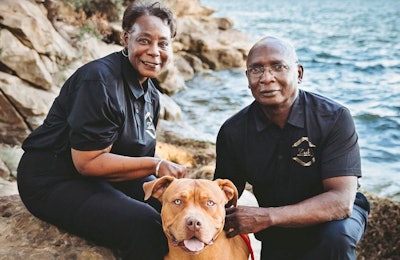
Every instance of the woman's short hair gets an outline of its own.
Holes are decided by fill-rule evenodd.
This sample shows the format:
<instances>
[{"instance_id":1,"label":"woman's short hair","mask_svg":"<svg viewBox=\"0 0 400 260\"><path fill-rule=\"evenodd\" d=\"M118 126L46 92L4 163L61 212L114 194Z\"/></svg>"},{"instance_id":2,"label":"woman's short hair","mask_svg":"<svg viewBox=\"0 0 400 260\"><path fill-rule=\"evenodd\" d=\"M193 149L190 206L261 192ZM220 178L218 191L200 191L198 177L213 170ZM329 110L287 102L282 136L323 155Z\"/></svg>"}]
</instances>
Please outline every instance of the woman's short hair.
<instances>
[{"instance_id":1,"label":"woman's short hair","mask_svg":"<svg viewBox=\"0 0 400 260\"><path fill-rule=\"evenodd\" d=\"M135 1L129 4L124 12L122 23L122 29L127 32L130 32L131 28L136 21L136 19L144 15L150 15L158 17L165 22L166 22L170 29L171 33L171 38L174 38L176 35L176 22L170 9L166 7L164 7L158 2L153 3L149 4L143 3L139 3L139 4Z\"/></svg>"}]
</instances>

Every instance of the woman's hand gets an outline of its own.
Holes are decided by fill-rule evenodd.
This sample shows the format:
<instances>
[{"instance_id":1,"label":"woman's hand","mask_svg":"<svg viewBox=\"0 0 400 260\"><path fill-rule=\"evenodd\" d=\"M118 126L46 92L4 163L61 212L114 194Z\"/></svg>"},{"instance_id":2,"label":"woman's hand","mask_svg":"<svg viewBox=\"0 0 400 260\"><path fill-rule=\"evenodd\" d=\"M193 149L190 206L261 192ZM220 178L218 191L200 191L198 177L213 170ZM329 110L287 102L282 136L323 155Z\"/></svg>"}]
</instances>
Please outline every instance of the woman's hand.
<instances>
[{"instance_id":1,"label":"woman's hand","mask_svg":"<svg viewBox=\"0 0 400 260\"><path fill-rule=\"evenodd\" d=\"M82 151L71 149L72 159L75 167L79 173L85 176L100 177L116 182L141 178L154 174L160 159L153 157L131 157L110 153L111 146L105 149L94 151ZM181 178L185 177L187 172L186 167L179 165L169 161L163 160L159 166L158 172L160 176L164 176L169 175L177 178Z\"/></svg>"},{"instance_id":2,"label":"woman's hand","mask_svg":"<svg viewBox=\"0 0 400 260\"><path fill-rule=\"evenodd\" d=\"M181 165L166 160L162 160L160 163L158 171L157 177L168 176L172 176L176 178L182 178L186 177L187 172L187 168Z\"/></svg>"}]
</instances>

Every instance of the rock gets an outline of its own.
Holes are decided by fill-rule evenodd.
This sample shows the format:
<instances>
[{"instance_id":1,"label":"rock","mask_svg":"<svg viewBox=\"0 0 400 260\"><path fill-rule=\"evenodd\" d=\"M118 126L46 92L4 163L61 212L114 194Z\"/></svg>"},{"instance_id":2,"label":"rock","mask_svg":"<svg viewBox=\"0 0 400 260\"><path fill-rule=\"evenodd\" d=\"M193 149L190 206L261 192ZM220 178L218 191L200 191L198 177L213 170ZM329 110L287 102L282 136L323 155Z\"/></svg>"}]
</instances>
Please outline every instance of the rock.
<instances>
[{"instance_id":1,"label":"rock","mask_svg":"<svg viewBox=\"0 0 400 260\"><path fill-rule=\"evenodd\" d=\"M185 80L189 80L193 78L195 74L195 73L204 71L208 66L204 65L200 58L192 54L183 51L176 53L174 61L175 65L180 72L184 79Z\"/></svg>"},{"instance_id":2,"label":"rock","mask_svg":"<svg viewBox=\"0 0 400 260\"><path fill-rule=\"evenodd\" d=\"M18 194L17 181L16 183L15 179L11 181L6 181L5 179L1 178L0 179L0 197L13 195ZM0 164L2 163L0 160Z\"/></svg>"},{"instance_id":3,"label":"rock","mask_svg":"<svg viewBox=\"0 0 400 260\"><path fill-rule=\"evenodd\" d=\"M156 147L156 154L160 157L166 160L171 161L184 166L190 169L194 168L196 164L195 158L188 151L184 149L171 144L166 143L158 141Z\"/></svg>"},{"instance_id":4,"label":"rock","mask_svg":"<svg viewBox=\"0 0 400 260\"><path fill-rule=\"evenodd\" d=\"M95 260L111 260L116 259L111 250L106 248L97 246L89 241L68 233L35 217L28 212L20 199L19 195L13 195L0 197L0 260L7 260L30 259L36 260L57 259L71 259L84 260L88 259Z\"/></svg>"},{"instance_id":5,"label":"rock","mask_svg":"<svg viewBox=\"0 0 400 260\"><path fill-rule=\"evenodd\" d=\"M184 79L173 62L169 62L162 72L158 75L157 79L159 83L161 89L163 93L165 93L171 96L175 93L184 89L186 89L186 87Z\"/></svg>"},{"instance_id":6,"label":"rock","mask_svg":"<svg viewBox=\"0 0 400 260\"><path fill-rule=\"evenodd\" d=\"M81 50L81 54L82 56L80 60L79 58L79 62L75 67L77 70L79 64L79 66L80 66L93 60L102 57L114 52L120 51L123 49L122 46L115 44L107 44L104 42L98 40L98 39L88 36L90 35L86 35L82 37L80 41L76 43L77 48ZM61 82L62 84L65 82Z\"/></svg>"},{"instance_id":7,"label":"rock","mask_svg":"<svg viewBox=\"0 0 400 260\"><path fill-rule=\"evenodd\" d=\"M364 191L371 204L371 213L370 213L368 226L364 235L357 249L357 259L361 260L378 259L400 259L400 217L400 202L378 197Z\"/></svg>"},{"instance_id":8,"label":"rock","mask_svg":"<svg viewBox=\"0 0 400 260\"><path fill-rule=\"evenodd\" d=\"M0 160L1 164L0 169L0 177L2 177L7 180L13 180L17 175L17 170L18 164L23 153L23 150L18 146L12 146L8 145L0 144Z\"/></svg>"},{"instance_id":9,"label":"rock","mask_svg":"<svg viewBox=\"0 0 400 260\"><path fill-rule=\"evenodd\" d=\"M195 128L189 125L184 121L170 121L160 119L157 128L158 140L177 145L182 146L183 143L188 142L188 146L192 146L194 142L195 143L210 143L212 146L215 141L215 137L209 134L202 133Z\"/></svg>"},{"instance_id":10,"label":"rock","mask_svg":"<svg viewBox=\"0 0 400 260\"><path fill-rule=\"evenodd\" d=\"M185 0L168 0L166 1L173 11L175 15L179 18L185 16L196 16L194 17L203 16L208 16L210 15L215 11L211 9L200 5L198 0L193 0L189 1Z\"/></svg>"},{"instance_id":11,"label":"rock","mask_svg":"<svg viewBox=\"0 0 400 260\"><path fill-rule=\"evenodd\" d=\"M177 35L176 40L183 44L182 51L195 55L204 63L203 67L215 70L220 70L235 67L244 67L247 53L250 48L249 41L245 34L229 27L229 20L223 20L211 17L201 17L201 19L189 16L185 16L178 20L178 28L181 28Z\"/></svg>"},{"instance_id":12,"label":"rock","mask_svg":"<svg viewBox=\"0 0 400 260\"><path fill-rule=\"evenodd\" d=\"M27 126L22 117L15 108L9 101L8 97L1 91L0 92L0 108L1 106L0 113L0 143L16 144L20 144L22 139L30 132ZM1 90L1 84L0 89Z\"/></svg>"},{"instance_id":13,"label":"rock","mask_svg":"<svg viewBox=\"0 0 400 260\"><path fill-rule=\"evenodd\" d=\"M44 90L35 88L28 84L24 81L19 78L6 73L0 72L0 88L5 95L8 101L9 101L7 106L11 107L17 110L15 114L15 118L21 115L25 118L29 118L32 119L30 124L28 124L29 129L33 129L39 126L36 121L42 122L58 92L58 89L54 89L46 91ZM25 122L21 122L21 127L25 126ZM34 121L33 119L37 119L38 117L39 119ZM13 123L15 126L16 122Z\"/></svg>"},{"instance_id":14,"label":"rock","mask_svg":"<svg viewBox=\"0 0 400 260\"><path fill-rule=\"evenodd\" d=\"M42 10L47 10L39 8L42 6L28 0L20 0L16 1L12 0L2 0L0 3L0 8L1 24L12 32L26 47L33 49L39 53L51 57L53 61L60 60L71 60L76 57L77 53L75 49L63 38L58 34L48 19L46 15Z\"/></svg>"},{"instance_id":15,"label":"rock","mask_svg":"<svg viewBox=\"0 0 400 260\"><path fill-rule=\"evenodd\" d=\"M8 168L4 162L0 159L0 182L2 182L9 183L4 181L3 180L3 179L7 179L11 176L9 168ZM2 187L0 184L0 192L2 191ZM5 194L1 195L0 196L4 196Z\"/></svg>"},{"instance_id":16,"label":"rock","mask_svg":"<svg viewBox=\"0 0 400 260\"><path fill-rule=\"evenodd\" d=\"M215 145L208 140L203 138L195 129L182 123L181 121L177 122L173 122L164 120L160 120L157 129L157 143L156 152L160 157L186 166L188 170L188 178L199 178L212 179L215 166Z\"/></svg>"},{"instance_id":17,"label":"rock","mask_svg":"<svg viewBox=\"0 0 400 260\"><path fill-rule=\"evenodd\" d=\"M2 63L15 72L20 78L25 80L38 87L46 90L51 88L53 81L51 76L43 62L40 57L38 53L32 49L27 47L18 40L10 31L2 29L0 32L0 44L2 47L0 54L0 58Z\"/></svg>"},{"instance_id":18,"label":"rock","mask_svg":"<svg viewBox=\"0 0 400 260\"><path fill-rule=\"evenodd\" d=\"M15 76L6 73L0 72L0 102L1 106L0 113L0 143L5 143L17 145L26 137L29 132L40 124L41 124L49 109L55 96L54 92L38 89L33 87L26 82Z\"/></svg>"},{"instance_id":19,"label":"rock","mask_svg":"<svg viewBox=\"0 0 400 260\"><path fill-rule=\"evenodd\" d=\"M160 94L160 118L171 121L177 121L182 119L182 111L180 107L175 103L171 97L165 94Z\"/></svg>"}]
</instances>

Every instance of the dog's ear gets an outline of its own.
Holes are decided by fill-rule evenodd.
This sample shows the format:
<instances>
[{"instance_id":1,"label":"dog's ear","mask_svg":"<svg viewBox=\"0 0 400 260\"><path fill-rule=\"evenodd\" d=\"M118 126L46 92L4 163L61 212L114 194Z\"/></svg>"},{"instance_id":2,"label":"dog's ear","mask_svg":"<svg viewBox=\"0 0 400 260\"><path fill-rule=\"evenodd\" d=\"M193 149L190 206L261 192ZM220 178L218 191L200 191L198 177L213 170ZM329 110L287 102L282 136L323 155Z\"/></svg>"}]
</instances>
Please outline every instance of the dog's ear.
<instances>
[{"instance_id":1,"label":"dog's ear","mask_svg":"<svg viewBox=\"0 0 400 260\"><path fill-rule=\"evenodd\" d=\"M220 187L225 194L227 198L226 208L227 207L229 207L233 205L235 207L237 206L238 196L238 191L236 187L230 180L226 179L218 179L214 181L220 186Z\"/></svg>"},{"instance_id":2,"label":"dog's ear","mask_svg":"<svg viewBox=\"0 0 400 260\"><path fill-rule=\"evenodd\" d=\"M160 178L149 182L145 182L143 185L143 189L145 194L144 200L146 201L147 200L152 196L160 201L165 190L169 185L171 182L175 180L175 178L171 176L164 176Z\"/></svg>"}]
</instances>

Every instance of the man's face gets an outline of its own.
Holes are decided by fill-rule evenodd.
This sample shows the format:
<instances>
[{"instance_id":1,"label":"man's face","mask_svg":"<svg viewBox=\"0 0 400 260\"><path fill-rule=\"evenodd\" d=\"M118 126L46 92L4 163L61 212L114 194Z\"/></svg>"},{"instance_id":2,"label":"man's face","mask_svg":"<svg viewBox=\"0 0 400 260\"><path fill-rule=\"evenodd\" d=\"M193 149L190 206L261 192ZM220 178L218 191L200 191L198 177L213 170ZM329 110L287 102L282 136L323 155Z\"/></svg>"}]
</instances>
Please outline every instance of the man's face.
<instances>
[{"instance_id":1,"label":"man's face","mask_svg":"<svg viewBox=\"0 0 400 260\"><path fill-rule=\"evenodd\" d=\"M291 105L294 101L296 97L298 80L302 78L302 68L296 63L296 59L293 54L283 45L276 41L274 42L266 42L255 47L253 49L249 55L247 62L247 68L246 75L248 79L249 87L255 100L263 106L270 106Z\"/></svg>"},{"instance_id":2,"label":"man's face","mask_svg":"<svg viewBox=\"0 0 400 260\"><path fill-rule=\"evenodd\" d=\"M138 18L133 26L131 31L124 34L125 46L128 50L129 59L131 64L140 74L140 81L142 82L148 78L156 78L167 62L172 52L171 41L171 32L169 26L156 16L145 15Z\"/></svg>"}]
</instances>

